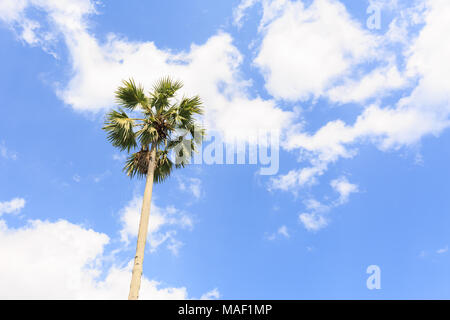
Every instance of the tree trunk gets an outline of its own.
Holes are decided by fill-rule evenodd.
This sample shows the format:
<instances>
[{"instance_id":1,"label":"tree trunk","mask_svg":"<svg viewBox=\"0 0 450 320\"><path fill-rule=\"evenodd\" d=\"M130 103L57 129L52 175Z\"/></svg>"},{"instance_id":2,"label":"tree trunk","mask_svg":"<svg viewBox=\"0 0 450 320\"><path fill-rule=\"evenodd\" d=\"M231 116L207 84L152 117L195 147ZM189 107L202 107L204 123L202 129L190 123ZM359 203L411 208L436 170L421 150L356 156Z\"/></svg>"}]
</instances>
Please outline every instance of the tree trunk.
<instances>
[{"instance_id":1,"label":"tree trunk","mask_svg":"<svg viewBox=\"0 0 450 320\"><path fill-rule=\"evenodd\" d=\"M143 268L144 254L148 230L150 212L152 193L154 175L156 154L156 150L155 145L152 144L150 152L150 158L146 180L146 184L144 194L139 226L136 253L132 275L128 300L138 300Z\"/></svg>"}]
</instances>

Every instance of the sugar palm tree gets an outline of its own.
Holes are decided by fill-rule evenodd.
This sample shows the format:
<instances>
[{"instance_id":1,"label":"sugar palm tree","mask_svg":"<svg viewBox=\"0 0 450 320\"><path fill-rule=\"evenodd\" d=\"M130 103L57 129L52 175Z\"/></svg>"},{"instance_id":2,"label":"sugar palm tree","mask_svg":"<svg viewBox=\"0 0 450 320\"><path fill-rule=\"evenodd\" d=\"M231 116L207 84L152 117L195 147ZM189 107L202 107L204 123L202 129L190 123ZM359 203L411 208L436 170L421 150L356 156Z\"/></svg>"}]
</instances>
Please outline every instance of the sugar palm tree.
<instances>
[{"instance_id":1,"label":"sugar palm tree","mask_svg":"<svg viewBox=\"0 0 450 320\"><path fill-rule=\"evenodd\" d=\"M120 107L116 110L111 111L106 115L105 124L103 128L107 133L107 138L113 145L122 151L126 150L130 154L125 163L124 170L129 177L146 178L146 182L139 226L137 245L128 300L138 300L143 265L144 253L148 229L153 183L161 183L170 175L173 169L183 167L189 163L196 146L200 144L206 131L197 122L196 117L203 113L202 102L198 96L176 99L176 92L183 87L182 82L166 77L156 82L151 93L146 95L142 86L135 83L133 79L124 81L115 93L117 102Z\"/></svg>"}]
</instances>

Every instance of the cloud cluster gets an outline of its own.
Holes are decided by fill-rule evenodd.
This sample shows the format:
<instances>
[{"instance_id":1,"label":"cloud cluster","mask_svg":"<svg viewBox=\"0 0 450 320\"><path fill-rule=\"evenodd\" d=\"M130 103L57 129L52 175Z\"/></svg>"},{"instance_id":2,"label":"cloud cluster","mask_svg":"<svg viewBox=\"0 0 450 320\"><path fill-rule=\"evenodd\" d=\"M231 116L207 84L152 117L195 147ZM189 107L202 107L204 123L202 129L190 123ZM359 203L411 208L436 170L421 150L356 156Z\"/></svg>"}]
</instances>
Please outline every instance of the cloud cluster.
<instances>
[{"instance_id":1,"label":"cloud cluster","mask_svg":"<svg viewBox=\"0 0 450 320\"><path fill-rule=\"evenodd\" d=\"M201 198L203 192L202 187L202 182L200 179L196 178L178 177L178 185L180 190L189 193L196 199L200 199L200 196Z\"/></svg>"},{"instance_id":2,"label":"cloud cluster","mask_svg":"<svg viewBox=\"0 0 450 320\"><path fill-rule=\"evenodd\" d=\"M54 222L35 220L29 221L26 226L15 229L8 227L5 221L0 220L0 249L2 256L0 263L0 299L126 299L131 277L131 263L126 267L113 266L108 270L102 279L103 272L102 266L105 262L106 258L103 254L105 246L109 243L109 237L102 233L73 224L65 220ZM187 292L185 288L159 288L160 284L144 277L142 282L141 299L187 299Z\"/></svg>"},{"instance_id":3,"label":"cloud cluster","mask_svg":"<svg viewBox=\"0 0 450 320\"><path fill-rule=\"evenodd\" d=\"M334 82L349 74L354 66L372 59L377 53L376 47L377 41L376 37L356 23L350 16L343 5L337 1L321 0L316 0L308 7L301 1L286 1L282 7L277 7L278 14L262 27L263 39L257 56L254 62L262 71L265 77L267 90L273 97L294 101L307 100L325 95ZM271 11L274 9L266 4L263 9Z\"/></svg>"},{"instance_id":4,"label":"cloud cluster","mask_svg":"<svg viewBox=\"0 0 450 320\"><path fill-rule=\"evenodd\" d=\"M404 9L398 9L400 13L392 22L385 33L375 36L363 30L363 26L356 24L338 1L330 0L317 0L307 8L301 3L285 1L278 13L265 27L262 48L256 61L266 72L268 90L281 98L295 100L323 96L332 103L356 103L362 107L362 112L351 125L340 119L330 121L312 133L304 131L302 126L295 126L286 136L283 146L286 150L301 152L303 160L308 159L310 164L272 179L271 188L291 191L303 186L314 184L330 165L340 159L354 157L357 153L357 145L363 143L374 143L381 151L392 150L415 145L426 135L437 136L449 126L450 104L450 84L445 78L450 69L450 63L446 57L450 52L450 44L440 37L450 29L450 22L447 18L450 11L449 1L435 0L419 1ZM380 98L392 91L406 88L406 94L393 103L385 105ZM360 68L358 64L370 57L377 66ZM288 50L269 51L277 45L299 46ZM305 46L299 41L286 41L291 36L296 39L297 32L307 42ZM354 42L341 35L332 33L334 26L339 33L352 35ZM296 53L277 59L278 52ZM334 68L325 68L327 61L332 61ZM310 46L308 41L311 37L318 44ZM360 44L363 48L353 48L353 43ZM297 17L305 17L294 22L293 13ZM275 87L283 82L283 89ZM423 25L417 33L412 31ZM350 70L358 71L355 76Z\"/></svg>"},{"instance_id":5,"label":"cloud cluster","mask_svg":"<svg viewBox=\"0 0 450 320\"><path fill-rule=\"evenodd\" d=\"M359 192L358 185L350 183L346 177L343 176L339 178L331 181L330 185L339 195L338 199L328 204L324 204L314 199L310 199L304 202L307 212L303 212L298 216L300 221L308 231L317 231L326 227L329 223L329 214L333 208L335 208L348 202L350 194Z\"/></svg>"},{"instance_id":6,"label":"cloud cluster","mask_svg":"<svg viewBox=\"0 0 450 320\"><path fill-rule=\"evenodd\" d=\"M290 234L286 225L282 225L282 226L278 228L276 232L269 235L267 237L268 240L272 241L278 238L278 237L289 238L290 238Z\"/></svg>"},{"instance_id":7,"label":"cloud cluster","mask_svg":"<svg viewBox=\"0 0 450 320\"><path fill-rule=\"evenodd\" d=\"M0 217L4 214L14 214L20 212L24 207L26 202L25 199L21 198L15 198L9 201L0 202Z\"/></svg>"},{"instance_id":8,"label":"cloud cluster","mask_svg":"<svg viewBox=\"0 0 450 320\"><path fill-rule=\"evenodd\" d=\"M16 160L17 158L17 153L12 151L7 148L4 141L2 141L0 145L0 157L5 158L3 159L7 159Z\"/></svg>"},{"instance_id":9,"label":"cloud cluster","mask_svg":"<svg viewBox=\"0 0 450 320\"><path fill-rule=\"evenodd\" d=\"M4 220L0 220L0 251L2 255L0 262L0 299L127 299L133 260L126 264L118 262L115 256L105 255L105 248L110 242L110 238L105 234L65 220L61 220L54 222L38 220L29 220L26 225L16 228L10 227ZM149 279L143 276L141 286L140 299L188 299L188 294L185 287L168 287L157 281ZM165 223L174 223L169 218L173 212L166 215L160 213L157 206L154 214L157 218L151 226L153 232L158 231ZM23 202L14 200L1 207L8 212L23 207ZM219 291L215 289L201 296L202 299L213 299L221 297ZM184 220L181 224L190 224Z\"/></svg>"},{"instance_id":10,"label":"cloud cluster","mask_svg":"<svg viewBox=\"0 0 450 320\"><path fill-rule=\"evenodd\" d=\"M358 186L349 182L346 177L341 177L339 178L331 181L330 185L335 191L339 193L339 198L337 202L338 204L342 204L346 203L349 199L349 196L353 193L355 193L359 191L359 190Z\"/></svg>"},{"instance_id":11,"label":"cloud cluster","mask_svg":"<svg viewBox=\"0 0 450 320\"><path fill-rule=\"evenodd\" d=\"M148 243L151 252L154 252L157 248L163 244L176 255L183 244L176 236L178 229L191 229L193 226L193 220L189 215L179 210L172 206L162 208L152 203L151 208L148 237ZM142 196L135 196L120 212L121 231L120 229L121 240L128 245L131 239L137 239L139 223L141 212L142 200Z\"/></svg>"}]
</instances>

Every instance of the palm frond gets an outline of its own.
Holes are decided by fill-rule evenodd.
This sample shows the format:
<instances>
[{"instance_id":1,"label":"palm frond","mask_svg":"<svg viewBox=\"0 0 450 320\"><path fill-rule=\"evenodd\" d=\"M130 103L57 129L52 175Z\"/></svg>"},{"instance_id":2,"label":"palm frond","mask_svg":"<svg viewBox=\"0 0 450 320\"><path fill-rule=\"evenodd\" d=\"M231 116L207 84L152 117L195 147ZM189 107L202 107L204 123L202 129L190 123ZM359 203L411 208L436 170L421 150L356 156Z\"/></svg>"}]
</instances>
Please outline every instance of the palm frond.
<instances>
[{"instance_id":1,"label":"palm frond","mask_svg":"<svg viewBox=\"0 0 450 320\"><path fill-rule=\"evenodd\" d=\"M181 102L179 107L180 111L179 112L182 116L184 115L188 116L201 115L203 114L203 108L201 99L199 96L195 96L191 98L183 98Z\"/></svg>"},{"instance_id":2,"label":"palm frond","mask_svg":"<svg viewBox=\"0 0 450 320\"><path fill-rule=\"evenodd\" d=\"M128 158L123 169L130 178L138 177L136 178L145 178L148 172L148 168L150 159L150 151L146 150L139 150L141 151L131 154ZM173 162L169 159L167 151L158 151L156 154L156 163L154 171L154 177L153 181L156 183L161 183L167 179L170 175L173 168Z\"/></svg>"},{"instance_id":3,"label":"palm frond","mask_svg":"<svg viewBox=\"0 0 450 320\"><path fill-rule=\"evenodd\" d=\"M178 127L183 129L190 130L195 124L197 114L198 115L203 115L203 108L201 100L198 96L191 98L183 98L179 105L178 110L178 114L179 122Z\"/></svg>"},{"instance_id":4,"label":"palm frond","mask_svg":"<svg viewBox=\"0 0 450 320\"><path fill-rule=\"evenodd\" d=\"M154 173L154 182L157 183L161 183L165 181L170 175L173 169L173 164L171 160L169 159L167 150L158 153L157 158L157 164Z\"/></svg>"},{"instance_id":5,"label":"palm frond","mask_svg":"<svg viewBox=\"0 0 450 320\"><path fill-rule=\"evenodd\" d=\"M138 178L144 178L148 171L148 166L150 155L149 150L140 150L140 151L132 154L127 158L123 171L131 178L137 177Z\"/></svg>"},{"instance_id":6,"label":"palm frond","mask_svg":"<svg viewBox=\"0 0 450 320\"><path fill-rule=\"evenodd\" d=\"M159 135L157 129L149 123L145 123L140 130L136 132L136 135L141 145L147 146L153 143L157 143L159 138Z\"/></svg>"},{"instance_id":7,"label":"palm frond","mask_svg":"<svg viewBox=\"0 0 450 320\"><path fill-rule=\"evenodd\" d=\"M150 93L152 98L150 99L151 106L155 107L157 113L160 114L169 108L170 106L169 100L174 97L177 91L183 87L183 83L177 80L173 80L169 77L165 77L157 81L153 88L153 92Z\"/></svg>"},{"instance_id":8,"label":"palm frond","mask_svg":"<svg viewBox=\"0 0 450 320\"><path fill-rule=\"evenodd\" d=\"M120 105L128 109L133 110L139 105L144 109L149 109L147 106L148 100L145 95L143 87L140 85L136 85L133 79L123 80L122 84L115 93L116 98L116 102Z\"/></svg>"},{"instance_id":9,"label":"palm frond","mask_svg":"<svg viewBox=\"0 0 450 320\"><path fill-rule=\"evenodd\" d=\"M107 132L107 139L116 147L123 151L125 149L129 152L133 148L137 146L135 133L133 129L135 125L134 120L129 118L127 114L121 109L118 111L114 110L110 112L106 115L105 124L103 128L101 128Z\"/></svg>"},{"instance_id":10,"label":"palm frond","mask_svg":"<svg viewBox=\"0 0 450 320\"><path fill-rule=\"evenodd\" d=\"M157 81L153 88L154 89L154 93L158 94L162 94L169 98L173 97L177 91L183 87L183 83L181 81L177 80L173 80L171 77L167 76L168 77L164 77Z\"/></svg>"}]
</instances>

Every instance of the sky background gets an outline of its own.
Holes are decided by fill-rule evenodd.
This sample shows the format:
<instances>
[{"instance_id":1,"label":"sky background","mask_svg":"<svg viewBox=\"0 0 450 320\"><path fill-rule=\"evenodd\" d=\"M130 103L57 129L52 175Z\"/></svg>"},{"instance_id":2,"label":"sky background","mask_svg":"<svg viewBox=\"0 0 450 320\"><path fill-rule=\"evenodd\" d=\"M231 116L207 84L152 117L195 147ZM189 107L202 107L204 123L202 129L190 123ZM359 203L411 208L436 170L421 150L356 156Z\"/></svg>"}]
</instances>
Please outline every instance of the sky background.
<instances>
[{"instance_id":1,"label":"sky background","mask_svg":"<svg viewBox=\"0 0 450 320\"><path fill-rule=\"evenodd\" d=\"M0 298L123 299L127 298L144 182L130 179L121 172L125 156L108 143L102 128L105 112L114 107L114 92L122 79L133 77L148 89L160 77L168 74L185 82L184 94L199 94L204 100L206 112L204 121L210 135L245 142L252 133L280 131L279 171L273 176L260 175L260 165L193 165L175 172L167 182L154 188L141 299L450 299L450 215L450 131L450 83L449 0L386 1L288 0L180 1L0 0L0 106ZM366 285L368 266L377 264L381 271L381 290L369 290Z\"/></svg>"}]
</instances>

